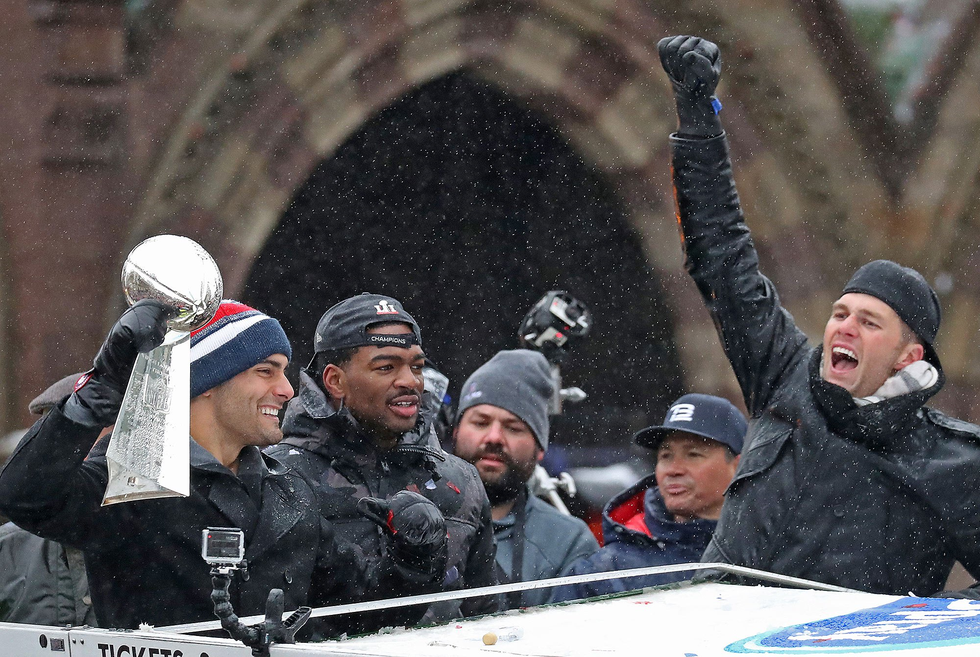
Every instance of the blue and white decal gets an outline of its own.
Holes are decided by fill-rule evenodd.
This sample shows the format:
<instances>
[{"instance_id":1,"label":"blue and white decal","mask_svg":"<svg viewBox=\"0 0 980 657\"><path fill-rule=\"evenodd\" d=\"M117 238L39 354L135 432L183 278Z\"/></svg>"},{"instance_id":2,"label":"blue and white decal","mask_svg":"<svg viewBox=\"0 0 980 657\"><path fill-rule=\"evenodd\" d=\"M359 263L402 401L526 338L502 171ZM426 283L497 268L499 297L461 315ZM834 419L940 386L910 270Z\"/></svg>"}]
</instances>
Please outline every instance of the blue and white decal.
<instances>
[{"instance_id":1,"label":"blue and white decal","mask_svg":"<svg viewBox=\"0 0 980 657\"><path fill-rule=\"evenodd\" d=\"M908 597L888 604L827 619L778 629L746 638L726 646L726 651L734 653L762 653L771 654L859 652L889 651L953 646L980 643L980 601Z\"/></svg>"}]
</instances>

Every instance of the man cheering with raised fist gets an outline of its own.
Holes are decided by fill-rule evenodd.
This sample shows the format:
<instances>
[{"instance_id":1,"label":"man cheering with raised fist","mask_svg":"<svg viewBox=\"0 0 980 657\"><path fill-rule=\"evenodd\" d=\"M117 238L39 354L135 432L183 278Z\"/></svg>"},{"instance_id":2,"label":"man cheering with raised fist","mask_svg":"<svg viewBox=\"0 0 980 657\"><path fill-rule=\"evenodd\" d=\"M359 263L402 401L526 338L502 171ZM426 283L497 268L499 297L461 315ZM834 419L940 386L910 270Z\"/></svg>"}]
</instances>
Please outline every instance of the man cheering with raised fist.
<instances>
[{"instance_id":1,"label":"man cheering with raised fist","mask_svg":"<svg viewBox=\"0 0 980 657\"><path fill-rule=\"evenodd\" d=\"M944 384L943 368L933 346L941 318L937 294L917 271L881 259L856 270L832 306L821 344L813 347L780 303L772 283L759 272L757 254L739 204L715 92L722 65L716 44L696 37L678 36L660 41L660 58L674 88L679 129L671 138L675 192L687 267L713 316L752 418L740 463L703 561L732 563L872 592L927 595L939 591L957 558L976 578L980 567L980 428L923 406Z\"/></svg>"}]
</instances>

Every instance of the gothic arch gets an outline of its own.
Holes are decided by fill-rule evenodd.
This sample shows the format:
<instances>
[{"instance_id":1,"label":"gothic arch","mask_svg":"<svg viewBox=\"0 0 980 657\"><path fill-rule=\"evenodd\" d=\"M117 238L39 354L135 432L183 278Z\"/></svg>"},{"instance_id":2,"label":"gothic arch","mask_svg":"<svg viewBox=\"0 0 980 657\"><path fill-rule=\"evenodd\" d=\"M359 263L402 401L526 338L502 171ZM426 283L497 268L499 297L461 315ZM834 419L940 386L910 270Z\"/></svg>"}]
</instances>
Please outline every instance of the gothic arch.
<instances>
[{"instance_id":1,"label":"gothic arch","mask_svg":"<svg viewBox=\"0 0 980 657\"><path fill-rule=\"evenodd\" d=\"M357 5L321 0L270 1L185 0L174 18L182 39L205 43L183 111L171 125L144 178L146 191L133 218L130 242L166 229L195 236L216 253L232 294L241 287L253 260L299 184L365 120L411 88L464 67L540 112L616 186L644 243L650 262L664 281L676 320L678 341L689 384L700 389L733 392L711 323L680 267L667 172L667 137L672 127L671 97L654 50L660 36L676 32L703 33L718 41L727 55L728 70L722 90L741 190L766 267L805 330L816 336L835 292L855 265L900 251L902 220L857 144L840 105L839 96L801 26L797 3L790 0L674 3L663 0L603 4L579 0L521 3L376 1ZM948 244L962 239L963 212L954 218L931 215ZM945 266L919 249L903 260L935 275ZM972 208L977 183L971 182L962 205Z\"/></svg>"}]
</instances>

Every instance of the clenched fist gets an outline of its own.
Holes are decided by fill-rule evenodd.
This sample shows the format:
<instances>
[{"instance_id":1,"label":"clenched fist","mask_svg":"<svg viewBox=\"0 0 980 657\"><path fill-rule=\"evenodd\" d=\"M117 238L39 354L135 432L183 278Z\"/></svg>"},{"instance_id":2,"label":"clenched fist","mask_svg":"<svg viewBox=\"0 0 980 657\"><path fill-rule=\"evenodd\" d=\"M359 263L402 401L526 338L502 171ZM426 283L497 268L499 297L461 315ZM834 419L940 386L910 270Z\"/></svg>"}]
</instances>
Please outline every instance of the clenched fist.
<instances>
[{"instance_id":1,"label":"clenched fist","mask_svg":"<svg viewBox=\"0 0 980 657\"><path fill-rule=\"evenodd\" d=\"M175 310L155 300L145 299L136 303L117 320L95 358L93 370L76 384L77 389L69 398L64 407L65 415L76 422L91 427L105 427L114 423L135 364L138 354L147 352L163 343L167 328L166 321L175 314Z\"/></svg>"},{"instance_id":2,"label":"clenched fist","mask_svg":"<svg viewBox=\"0 0 980 657\"><path fill-rule=\"evenodd\" d=\"M720 76L721 68L720 51L714 43L698 37L688 36L676 36L662 39L658 44L661 62L673 86L678 117L678 136L689 138L707 138L720 135L723 131L717 115L720 104L713 96Z\"/></svg>"}]
</instances>

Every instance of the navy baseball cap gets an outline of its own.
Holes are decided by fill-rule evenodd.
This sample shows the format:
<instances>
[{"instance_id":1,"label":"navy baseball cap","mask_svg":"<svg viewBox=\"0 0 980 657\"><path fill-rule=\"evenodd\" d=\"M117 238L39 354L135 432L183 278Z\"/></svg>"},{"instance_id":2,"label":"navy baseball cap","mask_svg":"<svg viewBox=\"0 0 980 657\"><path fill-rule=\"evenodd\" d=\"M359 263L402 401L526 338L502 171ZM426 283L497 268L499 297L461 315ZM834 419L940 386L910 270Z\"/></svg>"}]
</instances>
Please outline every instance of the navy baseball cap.
<instances>
[{"instance_id":1,"label":"navy baseball cap","mask_svg":"<svg viewBox=\"0 0 980 657\"><path fill-rule=\"evenodd\" d=\"M381 347L394 346L407 348L414 344L421 346L420 330L417 323L403 308L399 302L391 297L367 293L363 293L338 303L326 311L318 322L314 338L314 353L372 345ZM389 323L403 323L411 326L411 332L400 334L386 335L371 334L367 332L370 327Z\"/></svg>"},{"instance_id":2,"label":"navy baseball cap","mask_svg":"<svg viewBox=\"0 0 980 657\"><path fill-rule=\"evenodd\" d=\"M722 398L703 394L692 393L683 396L674 402L668 410L662 425L645 428L634 436L634 442L643 447L657 449L661 441L674 430L693 434L719 442L727 446L736 454L741 454L744 437L747 431L747 421L741 412L730 402Z\"/></svg>"}]
</instances>

